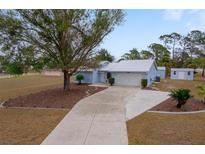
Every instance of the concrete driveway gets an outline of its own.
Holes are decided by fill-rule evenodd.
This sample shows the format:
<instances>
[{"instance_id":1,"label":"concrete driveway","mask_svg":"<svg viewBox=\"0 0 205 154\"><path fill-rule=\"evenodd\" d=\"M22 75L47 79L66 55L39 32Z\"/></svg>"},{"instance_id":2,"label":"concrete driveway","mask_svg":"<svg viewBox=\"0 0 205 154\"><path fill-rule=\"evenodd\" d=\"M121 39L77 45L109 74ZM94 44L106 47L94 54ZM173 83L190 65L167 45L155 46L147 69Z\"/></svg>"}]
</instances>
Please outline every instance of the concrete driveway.
<instances>
[{"instance_id":1,"label":"concrete driveway","mask_svg":"<svg viewBox=\"0 0 205 154\"><path fill-rule=\"evenodd\" d=\"M139 91L130 97L128 97L125 99L126 103L125 107L126 109L126 120L129 120L137 116L153 107L157 105L163 101L169 98L168 94L170 93L166 92L156 91L146 90L141 90Z\"/></svg>"},{"instance_id":2,"label":"concrete driveway","mask_svg":"<svg viewBox=\"0 0 205 154\"><path fill-rule=\"evenodd\" d=\"M126 125L126 120L136 116L141 113L158 104L163 100L167 99L167 93L161 92L145 91L135 87L122 87L114 86L86 98L78 102L74 107L57 126L48 136L43 142L42 144L128 144L127 130Z\"/></svg>"}]
</instances>

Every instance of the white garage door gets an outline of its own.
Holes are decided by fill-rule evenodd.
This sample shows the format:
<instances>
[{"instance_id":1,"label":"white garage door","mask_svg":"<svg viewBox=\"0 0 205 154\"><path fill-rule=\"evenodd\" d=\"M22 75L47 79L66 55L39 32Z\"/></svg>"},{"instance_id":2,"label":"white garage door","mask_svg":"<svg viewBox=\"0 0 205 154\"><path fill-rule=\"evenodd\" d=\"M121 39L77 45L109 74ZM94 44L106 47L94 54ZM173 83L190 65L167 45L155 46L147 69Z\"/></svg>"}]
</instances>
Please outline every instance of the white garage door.
<instances>
[{"instance_id":1,"label":"white garage door","mask_svg":"<svg viewBox=\"0 0 205 154\"><path fill-rule=\"evenodd\" d=\"M143 77L144 76L140 73L112 73L112 77L116 78L115 79L115 85L120 85L135 86L140 86L141 84L141 80Z\"/></svg>"}]
</instances>

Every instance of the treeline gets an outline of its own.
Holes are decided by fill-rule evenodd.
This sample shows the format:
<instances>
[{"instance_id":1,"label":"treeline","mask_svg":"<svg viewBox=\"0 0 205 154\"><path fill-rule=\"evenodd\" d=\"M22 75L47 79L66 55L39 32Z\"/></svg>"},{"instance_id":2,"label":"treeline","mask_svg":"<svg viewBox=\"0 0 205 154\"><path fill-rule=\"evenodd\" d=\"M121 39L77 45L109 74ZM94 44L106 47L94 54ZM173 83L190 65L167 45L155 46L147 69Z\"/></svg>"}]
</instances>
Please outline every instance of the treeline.
<instances>
[{"instance_id":1,"label":"treeline","mask_svg":"<svg viewBox=\"0 0 205 154\"><path fill-rule=\"evenodd\" d=\"M129 52L122 55L120 60L119 61L123 60L136 59L151 59L149 58L155 59L159 67L160 66L164 66L168 69L168 74L171 67L182 68L191 68L195 69L198 68L202 68L202 75L204 78L205 60L205 32L199 31L200 30L195 30L190 32L185 36L184 36L175 32L170 34L161 35L159 38L160 39L162 43L161 44L157 43L153 43L148 46L148 50L145 50L139 51L135 48L130 50Z\"/></svg>"}]
</instances>

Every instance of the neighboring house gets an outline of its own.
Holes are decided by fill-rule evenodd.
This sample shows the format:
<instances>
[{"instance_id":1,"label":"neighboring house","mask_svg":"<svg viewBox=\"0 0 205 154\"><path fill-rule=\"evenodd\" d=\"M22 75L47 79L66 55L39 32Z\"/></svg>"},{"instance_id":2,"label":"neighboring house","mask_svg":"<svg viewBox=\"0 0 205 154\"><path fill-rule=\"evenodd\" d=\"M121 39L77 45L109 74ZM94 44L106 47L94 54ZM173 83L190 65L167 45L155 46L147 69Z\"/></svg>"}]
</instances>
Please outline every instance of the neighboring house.
<instances>
[{"instance_id":1,"label":"neighboring house","mask_svg":"<svg viewBox=\"0 0 205 154\"><path fill-rule=\"evenodd\" d=\"M63 72L61 70L57 69L46 69L42 71L41 74L47 76L62 76L63 74Z\"/></svg>"},{"instance_id":2,"label":"neighboring house","mask_svg":"<svg viewBox=\"0 0 205 154\"><path fill-rule=\"evenodd\" d=\"M172 79L179 80L193 80L194 76L194 69L186 68L171 68L171 74L170 78Z\"/></svg>"},{"instance_id":3,"label":"neighboring house","mask_svg":"<svg viewBox=\"0 0 205 154\"><path fill-rule=\"evenodd\" d=\"M166 76L166 68L164 67L157 67L157 76L158 76L162 79L164 79Z\"/></svg>"},{"instance_id":4,"label":"neighboring house","mask_svg":"<svg viewBox=\"0 0 205 154\"><path fill-rule=\"evenodd\" d=\"M84 76L84 80L81 82L88 83L107 83L107 75L109 74L113 77L115 78L115 85L137 86L141 86L141 79L147 79L148 83L148 86L152 84L155 80L157 75L157 68L156 64L154 60L125 60L115 63L107 63L103 65L102 65L97 69L81 70L77 73L85 75Z\"/></svg>"}]
</instances>

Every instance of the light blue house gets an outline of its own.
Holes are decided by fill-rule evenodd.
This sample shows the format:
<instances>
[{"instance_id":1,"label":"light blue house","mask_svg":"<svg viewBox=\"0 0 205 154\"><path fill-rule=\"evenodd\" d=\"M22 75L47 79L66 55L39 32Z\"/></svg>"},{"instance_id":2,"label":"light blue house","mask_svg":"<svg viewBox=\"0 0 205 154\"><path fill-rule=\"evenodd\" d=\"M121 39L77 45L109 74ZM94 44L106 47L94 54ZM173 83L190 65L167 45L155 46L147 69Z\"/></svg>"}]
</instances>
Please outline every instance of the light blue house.
<instances>
[{"instance_id":1,"label":"light blue house","mask_svg":"<svg viewBox=\"0 0 205 154\"><path fill-rule=\"evenodd\" d=\"M171 74L170 78L176 80L193 80L194 76L194 69L186 68L171 68L171 72L170 76Z\"/></svg>"},{"instance_id":2,"label":"light blue house","mask_svg":"<svg viewBox=\"0 0 205 154\"><path fill-rule=\"evenodd\" d=\"M166 76L166 68L164 67L157 67L157 76L161 78L162 79L164 79Z\"/></svg>"},{"instance_id":3,"label":"light blue house","mask_svg":"<svg viewBox=\"0 0 205 154\"><path fill-rule=\"evenodd\" d=\"M100 67L96 69L82 70L79 71L79 74L81 74L84 76L84 80L81 82L88 83L106 83L108 82L107 77L109 73L111 77L115 78L115 85L135 86L141 86L141 80L143 79L147 79L148 85L148 86L152 84L155 80L157 75L157 66L154 60L148 59L150 60L126 60L114 63L106 63L104 62Z\"/></svg>"}]
</instances>

